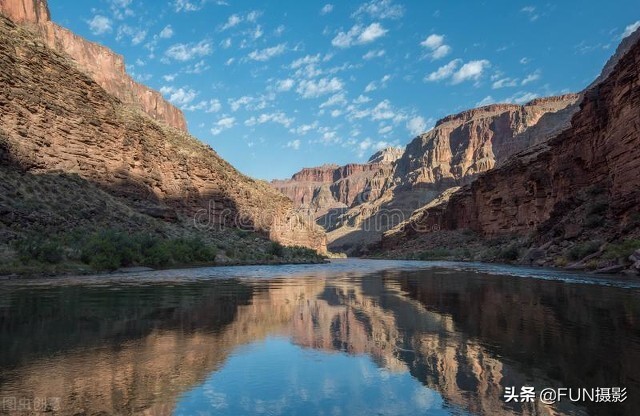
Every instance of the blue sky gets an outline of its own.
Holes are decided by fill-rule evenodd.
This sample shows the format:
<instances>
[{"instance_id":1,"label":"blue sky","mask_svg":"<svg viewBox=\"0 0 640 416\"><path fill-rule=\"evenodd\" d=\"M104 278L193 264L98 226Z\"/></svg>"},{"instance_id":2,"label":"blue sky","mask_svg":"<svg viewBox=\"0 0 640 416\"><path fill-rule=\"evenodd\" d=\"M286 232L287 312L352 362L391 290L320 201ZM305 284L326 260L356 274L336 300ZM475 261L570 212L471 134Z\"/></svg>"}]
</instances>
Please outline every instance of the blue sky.
<instances>
[{"instance_id":1,"label":"blue sky","mask_svg":"<svg viewBox=\"0 0 640 416\"><path fill-rule=\"evenodd\" d=\"M125 57L128 71L139 81L159 91L184 111L192 134L208 144L243 173L261 179L286 178L304 166L365 161L376 149L390 145L405 146L416 134L430 129L438 118L490 102L525 102L535 97L578 91L594 79L625 33L640 24L639 0L610 2L600 1L477 1L377 0L364 1L264 0L48 0L54 21L89 39L108 46Z\"/></svg>"}]
</instances>

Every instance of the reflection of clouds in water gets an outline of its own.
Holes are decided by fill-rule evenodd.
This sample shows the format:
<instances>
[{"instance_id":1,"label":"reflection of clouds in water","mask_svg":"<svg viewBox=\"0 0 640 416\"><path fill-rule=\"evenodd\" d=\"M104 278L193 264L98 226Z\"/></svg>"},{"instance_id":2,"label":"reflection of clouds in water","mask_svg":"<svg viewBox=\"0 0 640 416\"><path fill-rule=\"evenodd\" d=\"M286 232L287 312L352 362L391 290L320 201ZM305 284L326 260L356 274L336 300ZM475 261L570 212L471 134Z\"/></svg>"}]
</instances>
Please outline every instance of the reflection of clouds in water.
<instances>
[{"instance_id":1,"label":"reflection of clouds in water","mask_svg":"<svg viewBox=\"0 0 640 416\"><path fill-rule=\"evenodd\" d=\"M324 394L328 397L333 395L336 391L337 388L336 383L332 378L328 378L325 374L325 378L323 384L322 390Z\"/></svg>"},{"instance_id":2,"label":"reflection of clouds in water","mask_svg":"<svg viewBox=\"0 0 640 416\"><path fill-rule=\"evenodd\" d=\"M210 406L214 409L223 409L228 408L227 398L227 394L216 392L213 388L212 390L209 386L205 387L205 391L204 395L209 399Z\"/></svg>"},{"instance_id":3,"label":"reflection of clouds in water","mask_svg":"<svg viewBox=\"0 0 640 416\"><path fill-rule=\"evenodd\" d=\"M438 398L437 394L434 391L424 388L417 387L414 392L412 398L414 402L418 408L431 408L435 405Z\"/></svg>"},{"instance_id":4,"label":"reflection of clouds in water","mask_svg":"<svg viewBox=\"0 0 640 416\"><path fill-rule=\"evenodd\" d=\"M384 368L379 368L378 371L378 375L381 380L388 380L390 376L390 374L388 370Z\"/></svg>"}]
</instances>

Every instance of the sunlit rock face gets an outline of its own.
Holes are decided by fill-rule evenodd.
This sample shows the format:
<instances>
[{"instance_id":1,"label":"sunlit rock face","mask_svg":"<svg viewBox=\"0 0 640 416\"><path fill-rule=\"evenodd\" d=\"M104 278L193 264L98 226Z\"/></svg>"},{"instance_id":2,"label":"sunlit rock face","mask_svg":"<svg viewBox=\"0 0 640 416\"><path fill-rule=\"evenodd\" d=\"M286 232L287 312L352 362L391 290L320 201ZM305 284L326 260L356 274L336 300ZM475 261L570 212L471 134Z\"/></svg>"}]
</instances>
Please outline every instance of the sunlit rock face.
<instances>
[{"instance_id":1,"label":"sunlit rock face","mask_svg":"<svg viewBox=\"0 0 640 416\"><path fill-rule=\"evenodd\" d=\"M275 180L271 182L272 186L289 197L300 212L308 217L316 219L320 225L326 229L330 229L333 221L338 215L326 215L331 212L341 212L353 206L359 205L366 201L377 198L385 187L393 169L393 165L402 154L402 149L390 147L377 152L364 164L348 164L343 166L331 165L302 169L287 180Z\"/></svg>"},{"instance_id":2,"label":"sunlit rock face","mask_svg":"<svg viewBox=\"0 0 640 416\"><path fill-rule=\"evenodd\" d=\"M297 215L288 199L265 183L244 176L217 155L215 151L184 132L141 112L138 106L127 105L88 74L78 70L77 64L46 46L38 35L0 16L0 82L7 87L0 90L0 157L5 167L34 174L64 173L75 174L122 199L136 211L171 222L179 222L204 229L241 226L258 231L283 244L305 246L324 252L326 248L324 232L314 224ZM79 43L107 59L114 57L105 49L90 43ZM52 24L45 27L68 33L72 40L76 36ZM33 11L25 16L42 16L44 12ZM66 213L71 226L76 213Z\"/></svg>"},{"instance_id":3,"label":"sunlit rock face","mask_svg":"<svg viewBox=\"0 0 640 416\"><path fill-rule=\"evenodd\" d=\"M536 231L536 239L544 241L565 236L602 239L638 234L638 227L632 219L639 214L640 195L640 91L637 86L640 81L640 42L630 46L625 41L613 60L617 64L612 68L605 68L606 77L586 91L579 109L571 119L570 127L553 138L517 155L497 168L478 177L476 181L452 195L448 203L433 210L427 210L411 223L389 234L383 243L387 248L403 244L404 239L414 237L416 229L437 225L446 230L470 229L486 236L514 233L523 234ZM600 197L605 204L602 222L609 221L610 227L594 230L587 223L589 208Z\"/></svg>"},{"instance_id":4,"label":"sunlit rock face","mask_svg":"<svg viewBox=\"0 0 640 416\"><path fill-rule=\"evenodd\" d=\"M376 197L350 209L338 218L336 227L328 230L329 245L334 251L351 250L355 247L364 247L379 240L384 232L409 219L415 211L430 203L451 188L471 183L481 174L501 165L511 156L533 145L545 142L567 127L570 117L575 113L580 96L575 94L538 99L524 105L497 104L466 111L440 120L432 130L415 138L407 147L388 178L373 177L372 181L384 181L385 185Z\"/></svg>"},{"instance_id":5,"label":"sunlit rock face","mask_svg":"<svg viewBox=\"0 0 640 416\"><path fill-rule=\"evenodd\" d=\"M68 56L84 71L110 94L118 98L126 104L139 108L153 118L179 130L187 131L186 121L181 111L165 100L160 93L136 82L126 73L123 57L100 45L89 41L52 22L46 0L0 0L0 13L17 23L24 25L39 35L51 48Z\"/></svg>"}]
</instances>

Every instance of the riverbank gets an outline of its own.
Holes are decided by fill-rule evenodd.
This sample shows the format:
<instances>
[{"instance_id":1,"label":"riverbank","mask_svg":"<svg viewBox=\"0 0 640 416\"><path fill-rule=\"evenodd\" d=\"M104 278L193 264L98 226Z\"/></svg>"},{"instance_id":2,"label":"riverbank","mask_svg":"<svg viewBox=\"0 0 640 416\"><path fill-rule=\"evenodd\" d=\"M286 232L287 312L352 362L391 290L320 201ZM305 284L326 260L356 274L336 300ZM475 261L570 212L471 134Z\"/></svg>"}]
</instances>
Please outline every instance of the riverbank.
<instances>
[{"instance_id":1,"label":"riverbank","mask_svg":"<svg viewBox=\"0 0 640 416\"><path fill-rule=\"evenodd\" d=\"M632 238L611 241L593 240L576 241L566 240L554 240L541 244L537 244L526 237L518 236L506 236L489 239L482 238L471 232L449 231L439 231L417 239L406 241L401 245L390 247L373 246L372 250L364 256L365 258L399 260L421 260L475 262L552 268L560 270L581 271L598 274L622 274L640 277L640 239Z\"/></svg>"}]
</instances>

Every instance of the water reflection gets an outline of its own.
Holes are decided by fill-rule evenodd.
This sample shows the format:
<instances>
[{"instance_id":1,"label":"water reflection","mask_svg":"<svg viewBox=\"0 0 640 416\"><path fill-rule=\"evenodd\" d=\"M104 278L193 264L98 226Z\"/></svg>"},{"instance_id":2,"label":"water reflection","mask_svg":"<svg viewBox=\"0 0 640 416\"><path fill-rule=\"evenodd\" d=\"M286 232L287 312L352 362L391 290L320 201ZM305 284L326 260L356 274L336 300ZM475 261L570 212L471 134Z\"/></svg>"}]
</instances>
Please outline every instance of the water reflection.
<instances>
[{"instance_id":1,"label":"water reflection","mask_svg":"<svg viewBox=\"0 0 640 416\"><path fill-rule=\"evenodd\" d=\"M60 414L192 414L206 409L211 414L239 414L262 411L269 414L372 414L465 414L633 414L640 402L640 300L636 289L576 284L439 269L374 270L367 274L360 267L355 271L303 270L304 278L289 267L286 277L248 278L163 282L143 286L113 283L99 286L59 285L4 286L0 288L0 397L61 397ZM504 404L504 386L627 387L628 399L624 404L580 405Z\"/></svg>"}]
</instances>

